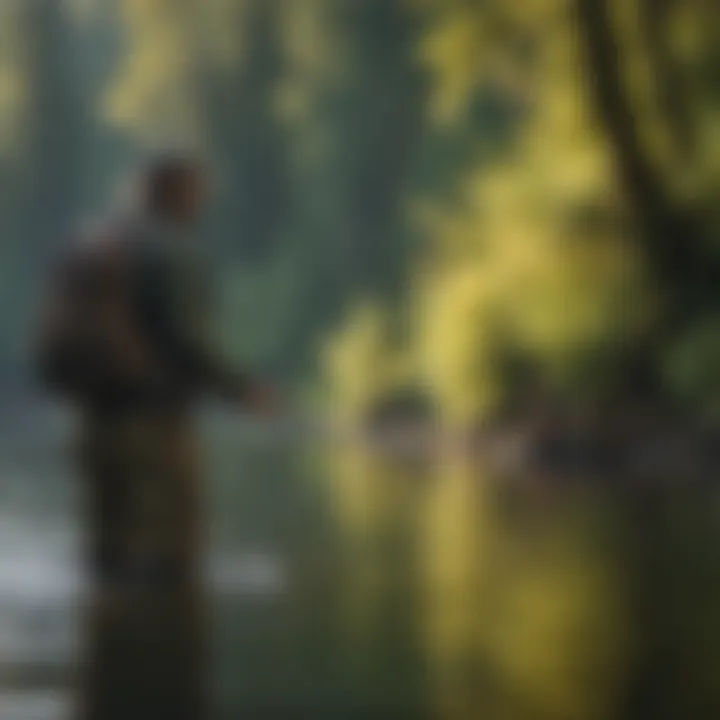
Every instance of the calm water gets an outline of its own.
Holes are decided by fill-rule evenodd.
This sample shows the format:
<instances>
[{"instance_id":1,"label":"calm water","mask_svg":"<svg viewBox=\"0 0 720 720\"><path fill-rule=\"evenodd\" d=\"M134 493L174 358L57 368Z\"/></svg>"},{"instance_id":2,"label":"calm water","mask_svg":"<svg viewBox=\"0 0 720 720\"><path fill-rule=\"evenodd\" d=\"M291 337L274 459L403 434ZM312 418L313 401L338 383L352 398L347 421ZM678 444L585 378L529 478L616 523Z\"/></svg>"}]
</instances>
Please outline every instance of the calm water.
<instances>
[{"instance_id":1,"label":"calm water","mask_svg":"<svg viewBox=\"0 0 720 720\"><path fill-rule=\"evenodd\" d=\"M430 463L390 461L355 448L294 443L226 421L207 428L207 510L212 521L208 549L208 582L214 621L213 672L219 719L285 717L433 720L600 720L633 719L712 720L720 716L720 507L713 489L688 488L679 480L632 489L613 477L601 488L558 478L496 478L457 457ZM77 643L75 629L81 584L76 562L81 530L76 491L58 432L6 432L0 467L0 716L4 720L54 720L65 717Z\"/></svg>"}]
</instances>

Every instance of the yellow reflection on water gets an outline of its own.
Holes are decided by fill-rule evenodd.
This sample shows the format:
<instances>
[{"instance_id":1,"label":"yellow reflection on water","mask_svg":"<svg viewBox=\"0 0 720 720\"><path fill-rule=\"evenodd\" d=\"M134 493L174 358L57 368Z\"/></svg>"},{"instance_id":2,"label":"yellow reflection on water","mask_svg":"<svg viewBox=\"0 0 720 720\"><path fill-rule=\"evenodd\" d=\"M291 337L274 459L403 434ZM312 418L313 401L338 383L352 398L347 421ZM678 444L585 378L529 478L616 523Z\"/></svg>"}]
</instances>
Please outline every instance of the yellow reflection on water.
<instances>
[{"instance_id":1,"label":"yellow reflection on water","mask_svg":"<svg viewBox=\"0 0 720 720\"><path fill-rule=\"evenodd\" d=\"M376 641L388 632L386 608L401 584L408 588L406 613L415 618L416 644L425 672L422 690L440 720L610 720L623 702L637 645L627 578L629 568L618 516L602 498L576 491L555 494L536 492L533 487L500 482L468 460L452 456L422 472L404 470L398 464L354 450L335 456L328 486L348 547L347 622L360 648L375 644L374 662L379 661L382 645Z\"/></svg>"}]
</instances>

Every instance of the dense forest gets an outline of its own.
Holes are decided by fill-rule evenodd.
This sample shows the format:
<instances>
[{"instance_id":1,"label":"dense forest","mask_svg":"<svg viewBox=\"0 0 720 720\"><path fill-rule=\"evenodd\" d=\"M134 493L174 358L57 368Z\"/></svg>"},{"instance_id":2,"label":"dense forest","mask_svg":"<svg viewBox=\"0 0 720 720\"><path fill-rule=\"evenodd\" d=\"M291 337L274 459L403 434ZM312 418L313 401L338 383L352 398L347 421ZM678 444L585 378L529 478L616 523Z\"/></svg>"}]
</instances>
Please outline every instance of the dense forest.
<instances>
[{"instance_id":1,"label":"dense forest","mask_svg":"<svg viewBox=\"0 0 720 720\"><path fill-rule=\"evenodd\" d=\"M11 385L22 372L34 301L45 260L78 217L102 207L119 176L148 148L161 144L191 148L209 160L217 193L203 231L217 274L220 332L232 354L287 378L321 387L342 411L355 416L408 393L430 403L449 423L462 425L545 398L589 406L631 396L712 415L720 399L720 309L717 194L720 167L718 30L712 0L248 0L8 0L0 8L0 149L3 307L0 313L0 358L4 382Z\"/></svg>"}]
</instances>

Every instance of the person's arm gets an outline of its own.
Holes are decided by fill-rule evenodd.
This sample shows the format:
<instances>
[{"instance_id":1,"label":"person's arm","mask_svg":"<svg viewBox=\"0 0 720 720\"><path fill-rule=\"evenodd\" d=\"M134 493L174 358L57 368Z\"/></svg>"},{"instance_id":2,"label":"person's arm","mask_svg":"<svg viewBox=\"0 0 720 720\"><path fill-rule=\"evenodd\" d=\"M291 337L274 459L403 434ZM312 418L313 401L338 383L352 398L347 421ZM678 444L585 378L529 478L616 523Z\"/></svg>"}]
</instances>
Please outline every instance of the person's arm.
<instances>
[{"instance_id":1,"label":"person's arm","mask_svg":"<svg viewBox=\"0 0 720 720\"><path fill-rule=\"evenodd\" d=\"M233 368L226 362L209 338L208 300L204 292L198 285L198 277L183 275L182 269L174 266L171 258L156 253L151 257L147 257L141 280L141 295L146 325L157 349L173 375L177 376L180 383L237 403L252 403L255 385L247 372ZM184 268L197 274L198 268Z\"/></svg>"}]
</instances>

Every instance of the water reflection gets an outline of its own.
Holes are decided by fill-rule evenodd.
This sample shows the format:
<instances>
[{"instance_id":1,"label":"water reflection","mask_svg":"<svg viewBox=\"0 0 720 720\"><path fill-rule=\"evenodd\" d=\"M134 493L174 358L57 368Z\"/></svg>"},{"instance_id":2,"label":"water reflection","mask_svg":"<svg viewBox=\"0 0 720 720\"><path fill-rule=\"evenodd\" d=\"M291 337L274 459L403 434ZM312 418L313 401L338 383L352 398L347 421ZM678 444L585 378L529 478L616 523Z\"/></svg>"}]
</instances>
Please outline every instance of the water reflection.
<instances>
[{"instance_id":1,"label":"water reflection","mask_svg":"<svg viewBox=\"0 0 720 720\"><path fill-rule=\"evenodd\" d=\"M340 452L326 453L323 464L324 487L331 499L331 509L339 527L343 573L342 577L341 608L348 657L360 692L379 712L386 706L405 718L425 710L426 689L423 658L419 651L420 608L417 590L417 556L415 543L422 512L424 474L382 459L357 447L351 447Z\"/></svg>"},{"instance_id":2,"label":"water reflection","mask_svg":"<svg viewBox=\"0 0 720 720\"><path fill-rule=\"evenodd\" d=\"M206 592L212 619L213 720L239 717L394 718L404 720L711 720L720 716L717 672L720 667L720 513L714 489L688 488L677 482L637 488L618 478L591 484L556 478L498 478L458 455L412 464L353 448L284 447L272 442L241 441L228 429L214 433L209 445L208 508L212 519ZM80 589L73 557L81 523L71 477L57 455L52 461L36 451L13 460L0 488L4 503L0 532L0 707L41 720L53 720L67 703L77 654L73 608ZM183 621L172 621L182 637Z\"/></svg>"},{"instance_id":3,"label":"water reflection","mask_svg":"<svg viewBox=\"0 0 720 720\"><path fill-rule=\"evenodd\" d=\"M388 626L377 609L384 594L391 594L398 582L414 588L405 612L417 614L417 646L428 684L421 685L431 716L446 720L582 720L628 718L717 718L716 672L720 655L718 648L720 568L717 562L718 514L714 497L702 496L697 489L669 491L660 487L632 490L631 480L590 486L548 478L496 478L463 457L448 457L421 476L406 477L395 463L354 453L337 459L328 484L338 516L354 550L348 565L358 569L351 594L357 610L347 618L357 632L382 637ZM379 539L394 536L406 552L402 564Z\"/></svg>"}]
</instances>

